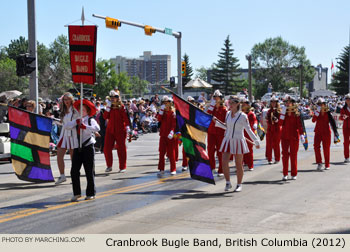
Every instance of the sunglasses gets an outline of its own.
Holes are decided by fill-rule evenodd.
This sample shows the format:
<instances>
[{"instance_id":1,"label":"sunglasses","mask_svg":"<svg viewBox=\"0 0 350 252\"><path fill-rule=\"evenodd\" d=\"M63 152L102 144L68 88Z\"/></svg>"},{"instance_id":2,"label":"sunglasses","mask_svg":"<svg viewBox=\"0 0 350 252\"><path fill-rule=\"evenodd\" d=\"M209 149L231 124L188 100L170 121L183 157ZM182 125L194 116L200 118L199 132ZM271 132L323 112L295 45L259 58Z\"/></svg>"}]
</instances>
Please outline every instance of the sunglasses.
<instances>
[{"instance_id":1,"label":"sunglasses","mask_svg":"<svg viewBox=\"0 0 350 252\"><path fill-rule=\"evenodd\" d=\"M231 100L233 101L229 101L229 104L236 104L240 102L236 100Z\"/></svg>"}]
</instances>

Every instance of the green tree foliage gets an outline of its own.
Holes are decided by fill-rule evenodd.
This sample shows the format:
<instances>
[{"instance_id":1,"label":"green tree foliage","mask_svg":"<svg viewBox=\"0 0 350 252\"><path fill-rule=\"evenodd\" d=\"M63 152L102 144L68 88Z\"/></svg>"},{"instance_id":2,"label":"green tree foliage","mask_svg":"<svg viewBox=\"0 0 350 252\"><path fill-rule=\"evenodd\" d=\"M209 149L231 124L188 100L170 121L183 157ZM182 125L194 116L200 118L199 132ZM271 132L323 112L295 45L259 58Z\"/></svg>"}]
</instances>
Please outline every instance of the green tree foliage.
<instances>
[{"instance_id":1,"label":"green tree foliage","mask_svg":"<svg viewBox=\"0 0 350 252\"><path fill-rule=\"evenodd\" d=\"M26 78L21 78L17 77L16 72L16 64L15 60L9 58L5 58L0 60L0 92L10 90L19 90L23 92L25 92L28 87L28 79Z\"/></svg>"},{"instance_id":2,"label":"green tree foliage","mask_svg":"<svg viewBox=\"0 0 350 252\"><path fill-rule=\"evenodd\" d=\"M303 78L303 82L310 82L314 76L314 69L306 56L304 47L299 47L292 45L285 41L280 36L275 38L268 38L262 43L255 44L251 51L252 61L252 67L256 69L253 75L256 81L256 91L255 96L259 98L265 93L266 93L268 84L271 83L273 87L273 91L280 92L286 92L290 86L285 83L289 82L293 82L295 86L299 86L300 70L299 66L302 65Z\"/></svg>"},{"instance_id":3,"label":"green tree foliage","mask_svg":"<svg viewBox=\"0 0 350 252\"><path fill-rule=\"evenodd\" d=\"M131 94L135 97L139 96L143 96L143 95L147 89L147 84L149 83L145 80L142 80L138 77L136 76L132 76L130 80L130 88Z\"/></svg>"},{"instance_id":4,"label":"green tree foliage","mask_svg":"<svg viewBox=\"0 0 350 252\"><path fill-rule=\"evenodd\" d=\"M189 60L189 56L185 53L183 57L183 61L185 61L186 65L186 74L183 78L182 76L182 86L184 87L191 79L193 75L193 70Z\"/></svg>"},{"instance_id":5,"label":"green tree foliage","mask_svg":"<svg viewBox=\"0 0 350 252\"><path fill-rule=\"evenodd\" d=\"M195 78L199 78L205 81L207 81L207 71L208 69L203 66L202 66L199 68L195 69L196 73Z\"/></svg>"},{"instance_id":6,"label":"green tree foliage","mask_svg":"<svg viewBox=\"0 0 350 252\"><path fill-rule=\"evenodd\" d=\"M238 59L234 55L234 51L228 35L224 43L224 46L218 56L219 58L218 62L214 64L213 74L212 75L212 79L223 84L218 88L226 95L231 94L238 91L242 91L242 86L241 82L236 80L239 75L237 71L239 67Z\"/></svg>"},{"instance_id":7,"label":"green tree foliage","mask_svg":"<svg viewBox=\"0 0 350 252\"><path fill-rule=\"evenodd\" d=\"M19 39L11 40L10 44L9 45L6 49L8 57L14 60L16 60L17 56L21 54L24 54L28 52L28 40L25 39L25 37L21 36L20 35Z\"/></svg>"},{"instance_id":8,"label":"green tree foliage","mask_svg":"<svg viewBox=\"0 0 350 252\"><path fill-rule=\"evenodd\" d=\"M345 46L343 50L339 56L336 66L338 68L338 72L335 73L331 84L331 88L339 95L343 95L349 93L349 86L348 88L349 82L349 46Z\"/></svg>"},{"instance_id":9,"label":"green tree foliage","mask_svg":"<svg viewBox=\"0 0 350 252\"><path fill-rule=\"evenodd\" d=\"M98 59L96 66L96 79L97 85L94 85L93 89L95 94L100 97L108 96L110 91L116 87L118 88L122 95L129 94L131 93L130 87L131 89L130 79L128 75L124 72L119 73L121 74L116 74L115 68L115 64L113 64L110 60L106 60Z\"/></svg>"}]
</instances>

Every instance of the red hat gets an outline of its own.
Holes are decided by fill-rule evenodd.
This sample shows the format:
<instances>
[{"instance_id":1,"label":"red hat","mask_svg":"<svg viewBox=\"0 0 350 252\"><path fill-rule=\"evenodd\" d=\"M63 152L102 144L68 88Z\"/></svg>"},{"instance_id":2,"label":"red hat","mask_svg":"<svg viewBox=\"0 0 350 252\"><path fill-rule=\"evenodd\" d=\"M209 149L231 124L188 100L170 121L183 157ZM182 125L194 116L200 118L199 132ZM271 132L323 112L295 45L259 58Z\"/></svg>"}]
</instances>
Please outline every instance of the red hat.
<instances>
[{"instance_id":1,"label":"red hat","mask_svg":"<svg viewBox=\"0 0 350 252\"><path fill-rule=\"evenodd\" d=\"M94 104L90 101L86 99L83 99L83 105L89 106L90 110L89 116L91 117L95 115L97 111L97 110ZM78 101L75 101L73 105L75 109L79 111L80 106L81 102L81 100L76 100Z\"/></svg>"}]
</instances>

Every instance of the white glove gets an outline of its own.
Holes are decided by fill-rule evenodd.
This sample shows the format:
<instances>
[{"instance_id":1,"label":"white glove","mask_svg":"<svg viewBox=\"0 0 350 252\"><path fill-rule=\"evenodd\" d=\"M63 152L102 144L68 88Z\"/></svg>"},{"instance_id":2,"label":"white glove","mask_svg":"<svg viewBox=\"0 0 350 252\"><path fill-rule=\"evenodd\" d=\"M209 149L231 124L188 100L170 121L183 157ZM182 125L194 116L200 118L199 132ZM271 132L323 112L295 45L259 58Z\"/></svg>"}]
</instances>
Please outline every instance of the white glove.
<instances>
[{"instance_id":1,"label":"white glove","mask_svg":"<svg viewBox=\"0 0 350 252\"><path fill-rule=\"evenodd\" d=\"M109 105L107 108L106 106L106 111L109 112L110 112L111 107L110 109Z\"/></svg>"},{"instance_id":2,"label":"white glove","mask_svg":"<svg viewBox=\"0 0 350 252\"><path fill-rule=\"evenodd\" d=\"M210 105L208 109L208 111L213 111L216 104L216 100L212 99L211 98L211 102Z\"/></svg>"},{"instance_id":3,"label":"white glove","mask_svg":"<svg viewBox=\"0 0 350 252\"><path fill-rule=\"evenodd\" d=\"M254 130L257 130L257 124L254 124L253 127Z\"/></svg>"},{"instance_id":4,"label":"white glove","mask_svg":"<svg viewBox=\"0 0 350 252\"><path fill-rule=\"evenodd\" d=\"M163 115L165 107L165 105L163 104L160 109L159 114L162 115Z\"/></svg>"},{"instance_id":5,"label":"white glove","mask_svg":"<svg viewBox=\"0 0 350 252\"><path fill-rule=\"evenodd\" d=\"M131 131L129 126L126 126L127 133L129 134Z\"/></svg>"},{"instance_id":6,"label":"white glove","mask_svg":"<svg viewBox=\"0 0 350 252\"><path fill-rule=\"evenodd\" d=\"M287 107L285 105L282 109L281 114L284 115L286 114L286 111Z\"/></svg>"},{"instance_id":7,"label":"white glove","mask_svg":"<svg viewBox=\"0 0 350 252\"><path fill-rule=\"evenodd\" d=\"M317 106L317 110L315 112L315 116L317 116L318 117L321 110L321 107L319 106Z\"/></svg>"},{"instance_id":8,"label":"white glove","mask_svg":"<svg viewBox=\"0 0 350 252\"><path fill-rule=\"evenodd\" d=\"M168 136L168 139L172 140L171 139L173 138L173 134L174 134L173 130L171 130Z\"/></svg>"},{"instance_id":9,"label":"white glove","mask_svg":"<svg viewBox=\"0 0 350 252\"><path fill-rule=\"evenodd\" d=\"M305 142L305 138L304 135L300 135L300 139L302 144L306 143Z\"/></svg>"},{"instance_id":10,"label":"white glove","mask_svg":"<svg viewBox=\"0 0 350 252\"><path fill-rule=\"evenodd\" d=\"M260 147L260 142L257 140L255 140L254 143L257 149L258 148Z\"/></svg>"}]
</instances>

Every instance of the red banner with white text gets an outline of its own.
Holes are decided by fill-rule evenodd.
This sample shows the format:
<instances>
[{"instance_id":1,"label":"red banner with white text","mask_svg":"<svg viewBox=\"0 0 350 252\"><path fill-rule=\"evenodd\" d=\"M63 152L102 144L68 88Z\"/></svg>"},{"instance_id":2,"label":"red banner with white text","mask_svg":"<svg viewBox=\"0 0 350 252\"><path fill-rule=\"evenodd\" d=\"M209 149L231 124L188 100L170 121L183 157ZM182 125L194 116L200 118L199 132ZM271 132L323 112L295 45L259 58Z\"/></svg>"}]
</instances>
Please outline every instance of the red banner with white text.
<instances>
[{"instance_id":1,"label":"red banner with white text","mask_svg":"<svg viewBox=\"0 0 350 252\"><path fill-rule=\"evenodd\" d=\"M96 52L97 30L97 26L68 26L69 36L70 58L71 65L72 77L72 81L75 83L81 83L94 85L96 78Z\"/></svg>"}]
</instances>

